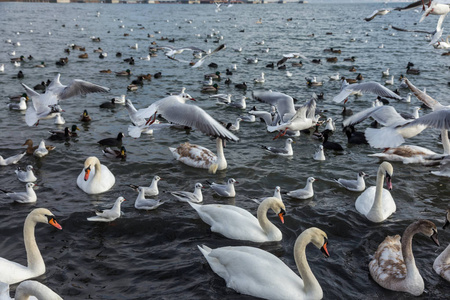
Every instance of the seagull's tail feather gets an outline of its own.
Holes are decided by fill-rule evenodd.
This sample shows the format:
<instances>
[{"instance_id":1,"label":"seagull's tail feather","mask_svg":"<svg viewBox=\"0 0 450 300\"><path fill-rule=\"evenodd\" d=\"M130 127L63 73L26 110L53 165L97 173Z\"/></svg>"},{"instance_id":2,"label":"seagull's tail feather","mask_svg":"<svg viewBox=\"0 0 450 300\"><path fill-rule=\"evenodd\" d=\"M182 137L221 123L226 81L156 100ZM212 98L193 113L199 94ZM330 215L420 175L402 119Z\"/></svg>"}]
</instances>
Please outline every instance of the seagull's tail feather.
<instances>
[{"instance_id":1,"label":"seagull's tail feather","mask_svg":"<svg viewBox=\"0 0 450 300\"><path fill-rule=\"evenodd\" d=\"M137 126L131 125L129 125L128 130L129 137L130 136L134 138L139 138L141 136L142 128Z\"/></svg>"},{"instance_id":2,"label":"seagull's tail feather","mask_svg":"<svg viewBox=\"0 0 450 300\"><path fill-rule=\"evenodd\" d=\"M26 112L25 119L26 122L28 126L32 127L33 126L38 122L38 119L36 111L33 106L29 106L29 107Z\"/></svg>"},{"instance_id":3,"label":"seagull's tail feather","mask_svg":"<svg viewBox=\"0 0 450 300\"><path fill-rule=\"evenodd\" d=\"M370 145L375 148L386 148L397 147L401 145L404 141L403 135L399 134L396 129L388 127L382 127L384 128L377 129L371 128L367 128L365 132L365 136Z\"/></svg>"}]
</instances>

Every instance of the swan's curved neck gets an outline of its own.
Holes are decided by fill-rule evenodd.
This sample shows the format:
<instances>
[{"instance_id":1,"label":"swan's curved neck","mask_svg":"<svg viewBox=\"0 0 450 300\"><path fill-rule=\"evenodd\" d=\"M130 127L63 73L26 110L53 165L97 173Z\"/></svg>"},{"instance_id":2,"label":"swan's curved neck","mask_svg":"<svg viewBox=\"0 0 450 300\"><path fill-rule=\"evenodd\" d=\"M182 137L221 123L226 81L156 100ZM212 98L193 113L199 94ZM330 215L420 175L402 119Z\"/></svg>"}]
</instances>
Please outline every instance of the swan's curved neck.
<instances>
[{"instance_id":1,"label":"swan's curved neck","mask_svg":"<svg viewBox=\"0 0 450 300\"><path fill-rule=\"evenodd\" d=\"M36 221L32 220L32 216L29 215L26 219L24 223L23 235L24 237L24 242L27 255L27 260L28 268L33 270L45 272L45 264L36 242L35 235L35 231Z\"/></svg>"},{"instance_id":2,"label":"swan's curved neck","mask_svg":"<svg viewBox=\"0 0 450 300\"><path fill-rule=\"evenodd\" d=\"M277 230L276 226L271 223L267 217L267 211L269 210L270 206L270 202L264 201L259 205L257 212L257 218L259 223L261 227L265 233L269 234L275 230Z\"/></svg>"},{"instance_id":3,"label":"swan's curved neck","mask_svg":"<svg viewBox=\"0 0 450 300\"><path fill-rule=\"evenodd\" d=\"M415 233L418 231L411 227L407 227L401 239L401 248L404 261L406 266L407 274L407 278L415 276L418 272L412 250L412 240Z\"/></svg>"},{"instance_id":4,"label":"swan's curved neck","mask_svg":"<svg viewBox=\"0 0 450 300\"><path fill-rule=\"evenodd\" d=\"M216 138L216 152L217 159L216 163L218 166L218 170L221 170L226 169L227 165L227 162L224 155L223 144L223 142L221 138Z\"/></svg>"},{"instance_id":5,"label":"swan's curved neck","mask_svg":"<svg viewBox=\"0 0 450 300\"><path fill-rule=\"evenodd\" d=\"M443 145L444 153L444 154L449 155L450 153L450 143L448 135L448 130L441 130L441 140Z\"/></svg>"},{"instance_id":6,"label":"swan's curved neck","mask_svg":"<svg viewBox=\"0 0 450 300\"><path fill-rule=\"evenodd\" d=\"M384 177L385 179L384 171L381 169L378 170L376 185L376 188L374 201L372 206L368 214L370 214L376 211L381 211L382 207L382 199L383 187Z\"/></svg>"},{"instance_id":7,"label":"swan's curved neck","mask_svg":"<svg viewBox=\"0 0 450 300\"><path fill-rule=\"evenodd\" d=\"M97 181L101 180L101 165L99 161L96 161L94 165L95 171L94 175L92 179L92 181Z\"/></svg>"},{"instance_id":8,"label":"swan's curved neck","mask_svg":"<svg viewBox=\"0 0 450 300\"><path fill-rule=\"evenodd\" d=\"M305 251L306 247L311 241L311 236L303 236L300 238L298 238L294 246L294 256L297 267L302 279L304 283L304 291L308 298L321 299L323 295L323 292L319 283L314 275L311 270L307 261Z\"/></svg>"}]
</instances>

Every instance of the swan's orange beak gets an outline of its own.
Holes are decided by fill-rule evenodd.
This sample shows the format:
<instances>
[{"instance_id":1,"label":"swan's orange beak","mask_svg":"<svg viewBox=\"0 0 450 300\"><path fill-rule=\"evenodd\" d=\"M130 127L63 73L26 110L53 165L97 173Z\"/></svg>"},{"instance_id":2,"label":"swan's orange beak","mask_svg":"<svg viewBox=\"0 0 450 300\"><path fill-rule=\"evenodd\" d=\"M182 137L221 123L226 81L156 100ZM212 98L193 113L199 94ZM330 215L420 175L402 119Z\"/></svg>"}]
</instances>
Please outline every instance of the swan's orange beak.
<instances>
[{"instance_id":1,"label":"swan's orange beak","mask_svg":"<svg viewBox=\"0 0 450 300\"><path fill-rule=\"evenodd\" d=\"M286 212L282 209L281 209L280 213L278 215L282 223L284 224L284 216Z\"/></svg>"},{"instance_id":2,"label":"swan's orange beak","mask_svg":"<svg viewBox=\"0 0 450 300\"><path fill-rule=\"evenodd\" d=\"M90 167L89 167L85 169L85 172L84 181L87 181L89 177L91 169L90 171Z\"/></svg>"},{"instance_id":3,"label":"swan's orange beak","mask_svg":"<svg viewBox=\"0 0 450 300\"><path fill-rule=\"evenodd\" d=\"M325 257L330 257L330 256L327 249L327 244L329 243L325 242L321 249L320 249L322 253L323 253Z\"/></svg>"},{"instance_id":4,"label":"swan's orange beak","mask_svg":"<svg viewBox=\"0 0 450 300\"><path fill-rule=\"evenodd\" d=\"M56 220L52 217L50 217L48 223L53 226L60 230L62 230L62 229L61 225L58 224Z\"/></svg>"}]
</instances>

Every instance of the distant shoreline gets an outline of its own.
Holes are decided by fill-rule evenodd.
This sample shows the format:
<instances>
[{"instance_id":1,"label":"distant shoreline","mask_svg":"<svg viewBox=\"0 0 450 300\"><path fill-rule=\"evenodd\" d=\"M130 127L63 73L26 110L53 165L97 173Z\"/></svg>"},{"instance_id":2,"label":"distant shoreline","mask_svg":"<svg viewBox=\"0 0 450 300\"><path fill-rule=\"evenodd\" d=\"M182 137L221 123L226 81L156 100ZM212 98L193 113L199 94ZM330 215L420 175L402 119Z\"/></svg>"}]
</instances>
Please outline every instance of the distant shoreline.
<instances>
[{"instance_id":1,"label":"distant shoreline","mask_svg":"<svg viewBox=\"0 0 450 300\"><path fill-rule=\"evenodd\" d=\"M227 1L201 0L134 0L130 1L116 0L14 0L0 0L0 2L15 2L38 3L94 3L117 4L212 4L216 3L229 4L258 4L281 3L298 3L305 4L309 1L289 0L234 0L229 2Z\"/></svg>"}]
</instances>

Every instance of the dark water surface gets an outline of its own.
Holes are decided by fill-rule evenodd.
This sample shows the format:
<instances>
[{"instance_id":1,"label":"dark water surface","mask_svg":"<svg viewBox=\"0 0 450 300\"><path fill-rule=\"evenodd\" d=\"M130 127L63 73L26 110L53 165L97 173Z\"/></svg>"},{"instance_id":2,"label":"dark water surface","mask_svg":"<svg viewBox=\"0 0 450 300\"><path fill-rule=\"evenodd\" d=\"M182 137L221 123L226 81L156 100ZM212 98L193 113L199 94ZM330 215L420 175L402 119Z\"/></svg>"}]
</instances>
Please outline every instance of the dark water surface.
<instances>
[{"instance_id":1,"label":"dark water surface","mask_svg":"<svg viewBox=\"0 0 450 300\"><path fill-rule=\"evenodd\" d=\"M416 26L421 14L413 12L394 12L366 23L362 18L381 6L372 4L337 4L235 5L216 13L213 5L134 5L1 3L0 31L1 41L0 61L7 69L0 76L0 101L6 106L9 96L23 93L20 82L33 86L60 73L63 85L76 78L111 87L111 93L75 97L62 102L67 127L77 123L81 130L78 138L67 143L49 142L57 148L41 160L29 155L19 162L19 166L34 165L38 179L36 190L38 200L35 205L12 204L5 196L0 203L0 256L26 264L22 234L23 220L34 207L47 207L54 213L63 227L61 231L39 224L36 229L37 241L47 266L47 273L38 279L66 299L252 299L227 288L224 281L214 274L197 248L201 243L213 248L231 245L248 245L262 248L278 256L292 269L296 269L292 251L295 239L306 228L316 226L328 233L330 258L326 259L311 245L307 250L308 261L324 292L324 299L410 299L411 295L385 290L370 278L368 267L370 257L386 235L402 234L405 228L416 219L427 218L441 229L449 193L448 178L430 176L430 167L394 163L393 194L398 211L382 224L372 224L355 210L354 203L359 194L347 191L332 182L333 177L354 178L360 170L372 175L366 182L368 186L375 185L377 169L380 161L366 155L380 151L366 146L347 145L345 136L338 130L331 139L344 145L344 154L326 152L327 160L322 163L311 159L318 142L303 134L295 139L294 156L290 158L268 156L258 145L283 145L284 141L272 141L274 134L267 134L263 123L241 123L238 143L228 143L225 152L229 168L212 176L205 170L190 168L174 160L167 148L188 141L215 150L215 142L200 132L166 129L135 139L126 136L124 142L128 155L126 161L112 160L102 156L98 140L126 132L130 122L125 108L121 106L113 110L100 109L99 104L124 93L138 108L142 108L172 92L179 92L183 86L197 100L197 104L221 121L234 120L242 111L221 107L200 92L204 74L215 72L206 65L214 60L222 73L234 63L238 68L231 77L234 83L248 81L248 105L268 110L270 106L251 100L251 90L272 89L292 95L302 103L310 98L312 92L324 92L326 98L317 104L326 117L333 117L340 128L342 107L331 100L339 91L340 83L328 81L328 76L336 73L353 78L361 72L367 81L385 82L380 73L388 67L397 80L410 60L423 72L409 77L413 83L444 104L448 104L449 59L428 45L424 35L383 30L390 25L433 31L438 17L432 16ZM284 197L287 213L284 226L271 212L268 217L284 232L280 243L259 244L229 240L212 232L188 204L177 202L167 194L159 194L167 202L154 211L139 211L134 208L135 193L127 184L148 185L155 174L161 176L160 191L192 190L195 182L237 180L237 196L232 200L216 197L208 187L204 191L204 203L231 203L256 213L257 204L250 199L271 196L276 185L284 192L303 187L309 175L319 180L314 183L315 194L312 199L300 201ZM168 41L158 41L162 36L176 39L172 46L193 46L213 50L218 44L203 40L213 29L220 32L227 49L215 55L198 69L167 59L161 52L149 61L136 60L134 67L124 63L123 58L145 56L152 40L166 46ZM23 113L5 110L0 110L0 154L5 157L19 153L25 140L30 138L36 143L49 137L48 130L58 128L51 120L42 120L38 127L26 127ZM425 282L425 292L420 299L448 299L450 285L432 270L433 261L450 242L450 232L439 231L441 246L437 247L426 237L418 234L412 244L416 262ZM116 184L110 191L99 195L87 195L77 187L76 180L87 156L97 156L116 175ZM287 67L293 76L289 78L282 70L264 68L267 63L276 61L288 52L301 52L310 59L322 58L322 65L304 63L304 68ZM163 72L162 79L153 79L135 92L125 92L131 79L98 72L103 69L122 72L129 67L134 74ZM128 199L122 205L123 217L111 223L93 223L86 220L97 208L110 207L119 195ZM24 190L24 184L18 181L14 173L15 165L0 168L0 188L18 191ZM427 130L407 143L424 146L438 153L442 151L437 131ZM71 51L68 65L58 68L54 62L67 55L63 50L73 43L86 47L89 59L78 59L79 51ZM354 112L368 107L375 97L366 95L348 102ZM12 50L18 55L33 55L34 60L16 68L9 61ZM341 49L337 63L326 63L325 58L332 55L322 51L330 47ZM307 88L305 76L316 76L325 82L323 87ZM414 98L411 103L391 103L400 111L411 111L419 102ZM86 108L94 120L88 125L81 125L78 118ZM221 81L219 93L231 93L237 96L244 93L226 85ZM246 64L243 57L257 55L261 61L255 65ZM256 86L252 82L263 71L266 75L266 83ZM93 50L102 47L109 55L102 61ZM3 42L7 38L22 43L19 48ZM25 75L24 80L13 78L20 69ZM45 61L47 68L32 68L41 61ZM342 58L356 56L356 62L344 62ZM90 36L100 36L101 43L92 42ZM240 46L244 49L240 54L231 50ZM188 52L179 58L191 59ZM256 45L261 40L266 41L264 46ZM130 49L136 42L139 50ZM269 46L269 53L260 52ZM356 73L348 72L355 65ZM122 58L114 57L120 50ZM260 17L263 24L255 24ZM403 97L409 91L401 90Z\"/></svg>"}]
</instances>

